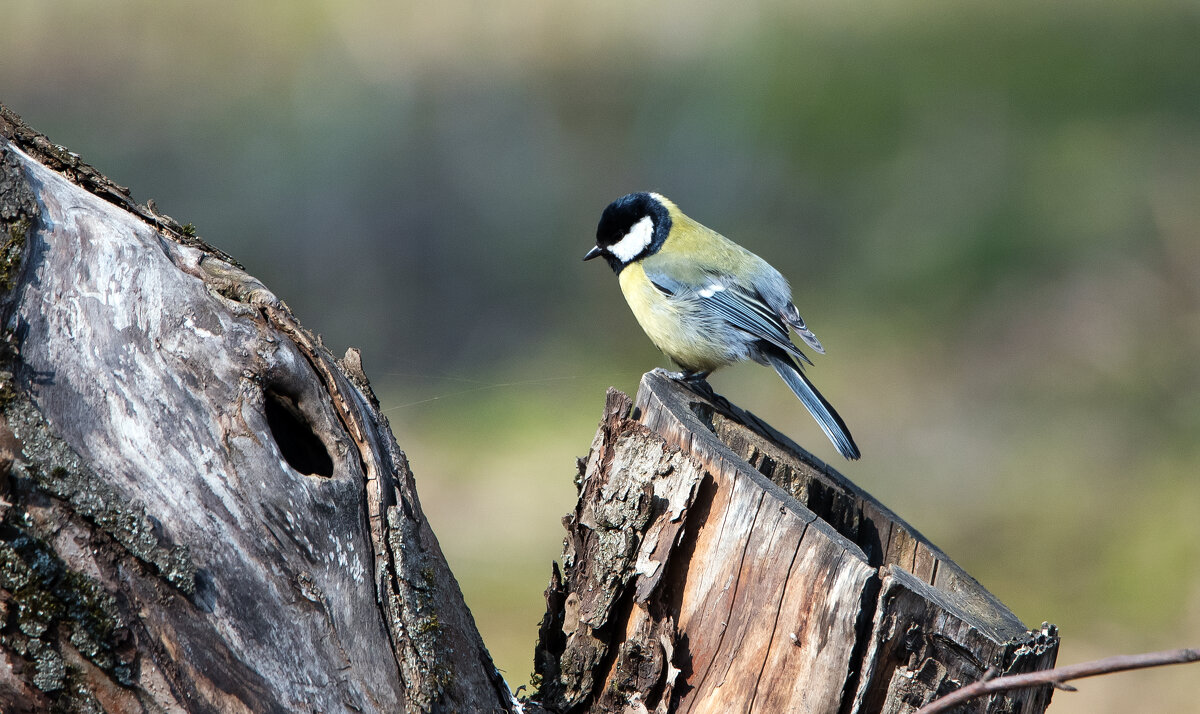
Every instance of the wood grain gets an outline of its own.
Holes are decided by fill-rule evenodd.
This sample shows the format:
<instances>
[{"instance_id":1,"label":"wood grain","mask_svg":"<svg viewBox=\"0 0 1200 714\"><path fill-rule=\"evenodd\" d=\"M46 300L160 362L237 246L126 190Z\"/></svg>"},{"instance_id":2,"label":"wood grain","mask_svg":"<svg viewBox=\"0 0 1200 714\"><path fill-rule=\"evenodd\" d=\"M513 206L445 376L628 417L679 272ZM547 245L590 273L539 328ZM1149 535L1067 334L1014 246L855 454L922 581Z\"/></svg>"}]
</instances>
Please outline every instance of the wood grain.
<instances>
[{"instance_id":1,"label":"wood grain","mask_svg":"<svg viewBox=\"0 0 1200 714\"><path fill-rule=\"evenodd\" d=\"M552 580L537 659L543 705L561 712L745 712L908 712L947 687L981 676L988 666L1010 669L1051 667L1058 642L1052 626L1030 633L1011 612L922 535L858 487L760 421L713 395L698 393L656 373L644 375L635 404L619 392L610 392L603 420L581 472L579 507L565 520L568 530L562 572ZM999 697L979 711L1041 712L1049 695ZM638 652L640 667L630 668L628 652Z\"/></svg>"}]
</instances>

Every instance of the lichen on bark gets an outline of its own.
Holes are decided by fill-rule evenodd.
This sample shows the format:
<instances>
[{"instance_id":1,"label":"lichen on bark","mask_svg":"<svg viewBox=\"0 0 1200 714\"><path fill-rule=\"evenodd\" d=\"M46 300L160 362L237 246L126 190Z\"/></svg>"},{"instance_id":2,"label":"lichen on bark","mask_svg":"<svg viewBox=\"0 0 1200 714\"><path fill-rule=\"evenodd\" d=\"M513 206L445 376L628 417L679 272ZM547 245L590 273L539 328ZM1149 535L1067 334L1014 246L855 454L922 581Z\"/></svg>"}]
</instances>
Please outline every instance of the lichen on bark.
<instances>
[{"instance_id":1,"label":"lichen on bark","mask_svg":"<svg viewBox=\"0 0 1200 714\"><path fill-rule=\"evenodd\" d=\"M38 206L24 171L10 149L0 149L0 297L10 292L16 284L24 260L28 231L38 215Z\"/></svg>"},{"instance_id":2,"label":"lichen on bark","mask_svg":"<svg viewBox=\"0 0 1200 714\"><path fill-rule=\"evenodd\" d=\"M64 636L76 650L121 685L132 685L134 658L126 646L131 636L112 596L90 577L71 570L46 542L33 533L32 524L20 508L11 508L0 524L0 588L9 594L3 599L5 608L0 625L0 645L30 661L37 671L32 680L35 686L47 693L58 692L67 686L68 670L64 662L59 638Z\"/></svg>"},{"instance_id":3,"label":"lichen on bark","mask_svg":"<svg viewBox=\"0 0 1200 714\"><path fill-rule=\"evenodd\" d=\"M69 503L75 512L89 519L141 562L149 566L176 589L189 596L194 594L196 571L185 546L160 542L153 517L137 504L130 504L110 485L95 474L69 445L53 434L31 402L19 394L3 408L8 427L21 445L24 457L13 464L14 475L26 477L44 493Z\"/></svg>"}]
</instances>

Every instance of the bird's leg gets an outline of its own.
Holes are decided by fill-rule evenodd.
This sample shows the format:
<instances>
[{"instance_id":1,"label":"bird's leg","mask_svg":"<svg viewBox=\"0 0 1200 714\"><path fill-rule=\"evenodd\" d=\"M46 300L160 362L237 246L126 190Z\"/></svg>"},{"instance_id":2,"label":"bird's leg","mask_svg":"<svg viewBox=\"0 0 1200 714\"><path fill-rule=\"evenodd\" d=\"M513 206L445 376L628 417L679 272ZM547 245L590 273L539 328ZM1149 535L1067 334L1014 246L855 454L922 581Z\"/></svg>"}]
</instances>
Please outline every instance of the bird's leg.
<instances>
[{"instance_id":1,"label":"bird's leg","mask_svg":"<svg viewBox=\"0 0 1200 714\"><path fill-rule=\"evenodd\" d=\"M679 372L671 372L662 368L657 368L653 371L680 383L702 397L708 400L720 409L732 411L732 405L722 396L716 393L706 379L712 370L687 370Z\"/></svg>"}]
</instances>

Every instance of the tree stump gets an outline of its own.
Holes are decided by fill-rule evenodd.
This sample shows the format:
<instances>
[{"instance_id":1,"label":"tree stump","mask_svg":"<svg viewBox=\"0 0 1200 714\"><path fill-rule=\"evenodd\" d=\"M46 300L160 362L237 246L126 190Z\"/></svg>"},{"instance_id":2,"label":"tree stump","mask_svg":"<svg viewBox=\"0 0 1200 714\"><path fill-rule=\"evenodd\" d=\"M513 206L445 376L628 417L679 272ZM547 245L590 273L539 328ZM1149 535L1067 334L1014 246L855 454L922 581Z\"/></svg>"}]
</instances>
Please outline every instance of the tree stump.
<instances>
[{"instance_id":1,"label":"tree stump","mask_svg":"<svg viewBox=\"0 0 1200 714\"><path fill-rule=\"evenodd\" d=\"M275 296L228 257L194 237L194 230L131 200L128 193L0 107L0 316L4 331L0 365L0 708L4 712L328 712L509 711L512 701L484 646L417 500L411 472L367 383L356 351L336 361Z\"/></svg>"},{"instance_id":2,"label":"tree stump","mask_svg":"<svg viewBox=\"0 0 1200 714\"><path fill-rule=\"evenodd\" d=\"M824 712L850 714L909 712L937 696L992 673L1015 673L1053 667L1059 639L1051 624L1031 632L991 594L913 528L837 472L749 414L712 395L699 394L655 372L644 375L635 403L613 389L587 461L580 464L578 508L567 517L562 572L553 571L535 663L543 705L554 711L639 713ZM968 711L1041 713L1049 703L1050 687L999 694L970 704Z\"/></svg>"}]
</instances>

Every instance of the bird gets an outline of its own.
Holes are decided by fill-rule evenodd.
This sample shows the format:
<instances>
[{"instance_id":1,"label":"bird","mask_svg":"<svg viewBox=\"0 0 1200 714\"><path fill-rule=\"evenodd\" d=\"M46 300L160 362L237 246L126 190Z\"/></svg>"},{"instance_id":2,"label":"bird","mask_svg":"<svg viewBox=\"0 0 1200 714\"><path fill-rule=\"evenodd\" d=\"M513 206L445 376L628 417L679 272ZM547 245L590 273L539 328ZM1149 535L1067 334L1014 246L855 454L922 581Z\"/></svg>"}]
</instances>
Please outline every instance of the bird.
<instances>
[{"instance_id":1,"label":"bird","mask_svg":"<svg viewBox=\"0 0 1200 714\"><path fill-rule=\"evenodd\" d=\"M605 208L598 224L595 244L582 259L604 258L618 277L620 288L635 318L652 342L684 371L667 375L691 385L707 387L706 377L716 369L748 359L773 368L809 411L841 455L851 461L862 455L844 421L803 372L803 364L814 364L790 338L793 330L810 349L824 355L825 349L793 305L790 286L781 273L760 257L684 214L672 201L657 192L636 192L620 197Z\"/></svg>"}]
</instances>

